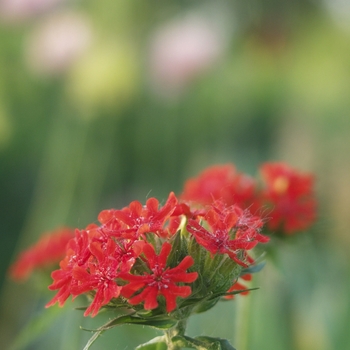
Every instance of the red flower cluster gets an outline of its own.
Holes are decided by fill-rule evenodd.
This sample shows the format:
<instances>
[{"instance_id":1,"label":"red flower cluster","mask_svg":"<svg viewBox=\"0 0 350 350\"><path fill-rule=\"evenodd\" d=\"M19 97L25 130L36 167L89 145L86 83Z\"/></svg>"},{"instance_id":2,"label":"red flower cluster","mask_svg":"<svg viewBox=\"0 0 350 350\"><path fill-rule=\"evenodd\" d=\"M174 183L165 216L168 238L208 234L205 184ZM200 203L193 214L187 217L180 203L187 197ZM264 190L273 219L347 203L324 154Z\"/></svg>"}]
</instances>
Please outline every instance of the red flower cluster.
<instances>
[{"instance_id":1,"label":"red flower cluster","mask_svg":"<svg viewBox=\"0 0 350 350\"><path fill-rule=\"evenodd\" d=\"M176 298L188 298L192 292L192 284L201 272L193 257L186 254L186 248L181 255L177 249L172 255L175 237L185 230L188 242L194 239L200 248L212 256L216 255L229 256L237 266L248 266L253 260L247 253L259 242L267 242L268 238L259 233L263 224L261 219L235 205L229 206L218 200L214 204L200 210L192 210L186 203L179 203L173 192L170 194L166 202L161 208L157 199L149 198L144 206L137 200L121 210L103 210L98 217L100 225L91 224L85 230L75 230L75 237L69 241L65 257L60 263L60 269L52 272L53 283L49 286L49 290L58 290L57 294L46 306L50 306L58 302L61 307L69 296L75 297L81 294L88 294L94 299L83 315L95 316L103 305L115 305L122 301L132 305L143 303L143 309L150 310L160 307L159 298L165 301L165 312L169 313L177 308Z\"/></svg>"},{"instance_id":2,"label":"red flower cluster","mask_svg":"<svg viewBox=\"0 0 350 350\"><path fill-rule=\"evenodd\" d=\"M117 279L129 280L125 276L129 276L137 258L143 253L142 259L154 261L155 257L148 253L150 248L146 241L146 234L151 232L159 237L166 237L168 233L165 224L176 207L177 200L172 192L163 208L158 209L159 202L154 198L149 199L144 207L137 201L132 202L129 206L120 210L106 210L100 213L99 218L101 225L90 225L84 230L76 230L76 237L69 242L66 257L60 264L60 269L53 272L51 277L55 280L48 289L59 290L56 295L46 306L50 306L57 302L62 306L69 296L75 297L81 294L91 292L94 298L92 303L85 312L85 316L89 314L96 315L102 306L107 304L114 298L118 298L123 288L123 283L118 284ZM170 282L167 296L169 300L179 294L175 283L186 282L186 272L170 277ZM169 313L175 307L173 302L168 305ZM161 252L161 260L165 268L164 257ZM159 271L153 271L153 274L159 274ZM163 283L159 282L159 290ZM153 263L148 262L151 267ZM186 270L190 265L185 266ZM185 278L183 282L181 276ZM152 303L152 308L156 305Z\"/></svg>"},{"instance_id":3,"label":"red flower cluster","mask_svg":"<svg viewBox=\"0 0 350 350\"><path fill-rule=\"evenodd\" d=\"M228 205L237 205L241 207L246 208L250 205L254 198L255 188L255 181L250 176L237 172L233 164L228 164L224 165L216 165L206 169L196 178L192 178L186 181L184 186L184 190L181 196L182 200L196 202L205 205L213 203L216 200L222 200Z\"/></svg>"},{"instance_id":4,"label":"red flower cluster","mask_svg":"<svg viewBox=\"0 0 350 350\"><path fill-rule=\"evenodd\" d=\"M45 234L33 245L21 253L15 263L10 268L9 272L11 277L15 280L24 280L28 278L34 270L46 268L56 264L65 256L66 248L67 244L72 237L74 237L74 230L67 228L61 228L49 233Z\"/></svg>"},{"instance_id":5,"label":"red flower cluster","mask_svg":"<svg viewBox=\"0 0 350 350\"><path fill-rule=\"evenodd\" d=\"M218 253L223 254L228 254L229 257L240 265L245 267L248 266L247 262L251 262L249 257L247 251L253 249L259 242L264 243L270 239L259 232L263 224L261 219L256 216L252 216L247 210L243 210L237 206L228 207L221 201L217 201L203 214L203 220L207 223L208 229L203 226L203 222L199 222L191 218L188 222L187 228L188 232L192 233L198 243L208 250L213 255Z\"/></svg>"},{"instance_id":6,"label":"red flower cluster","mask_svg":"<svg viewBox=\"0 0 350 350\"><path fill-rule=\"evenodd\" d=\"M314 222L316 215L316 201L313 192L313 185L314 179L312 175L308 174L302 174L293 169L286 164L282 163L266 163L260 169L264 184L260 194L261 201L264 205L268 205L271 210L271 218L267 223L269 230L281 230L287 234L306 229Z\"/></svg>"},{"instance_id":7,"label":"red flower cluster","mask_svg":"<svg viewBox=\"0 0 350 350\"><path fill-rule=\"evenodd\" d=\"M258 210L265 209L269 210L269 220L267 220L267 228L271 231L277 231L283 234L290 234L298 231L307 229L314 222L316 215L316 202L313 189L314 181L313 176L309 174L303 174L284 163L265 163L259 168L262 176L262 184L254 180L248 176L241 173L237 173L233 165L217 165L206 169L195 178L190 179L185 183L184 190L181 196L184 200L204 205L212 203L219 199L228 205L236 204L243 208L248 208L255 213Z\"/></svg>"},{"instance_id":8,"label":"red flower cluster","mask_svg":"<svg viewBox=\"0 0 350 350\"><path fill-rule=\"evenodd\" d=\"M120 309L121 315L99 329L97 334L118 324L132 323L164 328L176 328L183 333L183 321L193 313L203 312L214 306L222 297L230 299L237 293L248 294L244 282L250 280L253 272L258 272L263 265L255 265L251 252L258 243L266 243L270 238L262 233L265 221L269 230L289 234L309 227L315 218L316 204L313 194L313 176L302 174L283 163L266 163L261 166L262 181L258 182L249 176L238 172L233 165L214 166L205 170L198 177L187 180L180 200L171 192L163 206L156 198L149 198L144 205L135 200L122 209L103 210L98 216L99 224L90 224L84 229L63 229L41 238L38 243L24 252L10 270L12 277L18 279L27 277L33 269L60 261L59 268L51 273L53 282L48 289L58 291L46 307L59 303L61 307L69 297L73 299L82 294L87 295L91 302L83 315L95 317L103 307ZM179 334L174 338L158 336L153 344L161 343L169 346L178 340ZM269 221L256 215L262 209L269 212ZM190 338L185 336L186 344L192 344ZM212 338L215 346L222 343Z\"/></svg>"},{"instance_id":9,"label":"red flower cluster","mask_svg":"<svg viewBox=\"0 0 350 350\"><path fill-rule=\"evenodd\" d=\"M193 292L200 293L210 287L210 281L204 281L213 272L202 270L209 267L215 269L222 268L227 275L220 291L215 288L215 293L231 292L242 287L238 279L241 270L254 262L249 253L258 243L266 243L270 239L262 234L263 220L249 211L259 212L257 208L269 208L271 217L268 222L268 229L288 233L308 228L315 218L316 204L313 194L313 176L301 174L284 163L266 163L261 166L262 184L237 171L233 165L214 166L206 170L196 178L186 181L181 203L172 192L162 207L156 198L149 198L144 206L136 200L121 210L112 209L103 211L98 215L99 225L92 224L81 230L62 229L41 238L38 243L24 252L10 270L12 276L17 279L24 278L35 268L44 267L61 259L58 270L52 272L53 283L48 288L58 292L46 306L51 306L57 302L61 307L70 296L74 298L82 294L89 294L92 300L84 315L96 315L103 306L110 305L150 310L159 308L168 314L177 308L177 298L190 298ZM202 263L204 254L215 263L207 265ZM205 283L204 290L200 283ZM250 278L248 274L242 279ZM202 280L197 281L199 274Z\"/></svg>"}]
</instances>

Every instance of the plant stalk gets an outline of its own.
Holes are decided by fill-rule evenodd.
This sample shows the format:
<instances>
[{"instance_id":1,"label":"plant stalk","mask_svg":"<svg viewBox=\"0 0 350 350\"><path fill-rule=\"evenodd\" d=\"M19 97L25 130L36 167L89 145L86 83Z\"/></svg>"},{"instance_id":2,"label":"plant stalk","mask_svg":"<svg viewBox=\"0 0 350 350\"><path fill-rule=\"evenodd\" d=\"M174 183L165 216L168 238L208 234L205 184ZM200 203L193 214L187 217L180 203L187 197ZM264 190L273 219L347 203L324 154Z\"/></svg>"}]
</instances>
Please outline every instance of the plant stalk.
<instances>
[{"instance_id":1,"label":"plant stalk","mask_svg":"<svg viewBox=\"0 0 350 350\"><path fill-rule=\"evenodd\" d=\"M181 347L177 345L172 342L172 338L177 335L184 335L185 333L187 323L187 319L182 319L184 320L179 320L176 325L168 330L165 330L165 335L167 347L168 350L181 350Z\"/></svg>"}]
</instances>

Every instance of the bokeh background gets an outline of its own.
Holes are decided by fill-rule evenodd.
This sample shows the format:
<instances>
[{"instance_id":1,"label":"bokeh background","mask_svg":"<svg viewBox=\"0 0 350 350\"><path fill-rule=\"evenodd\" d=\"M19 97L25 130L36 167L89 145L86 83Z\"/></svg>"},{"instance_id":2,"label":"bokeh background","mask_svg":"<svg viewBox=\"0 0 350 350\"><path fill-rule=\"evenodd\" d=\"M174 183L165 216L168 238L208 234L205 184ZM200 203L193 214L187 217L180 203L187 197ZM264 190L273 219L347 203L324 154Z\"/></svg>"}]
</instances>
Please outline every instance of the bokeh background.
<instances>
[{"instance_id":1,"label":"bokeh background","mask_svg":"<svg viewBox=\"0 0 350 350\"><path fill-rule=\"evenodd\" d=\"M144 202L150 195L165 200L170 191L180 193L185 180L212 164L233 162L239 170L256 176L259 164L265 161L283 160L304 171L315 172L320 217L312 230L279 242L274 258L267 257L267 264L252 283L261 288L244 297L220 304L210 311L191 319L188 332L193 335L203 334L228 338L238 350L329 350L350 349L350 253L350 155L350 3L345 0L279 0L215 1L152 0L132 1L110 0L0 0L0 219L1 233L0 256L0 336L2 349L82 349L90 335L78 327L96 328L108 319L108 314L86 319L68 303L64 309L43 307L53 294L38 287L40 281L34 277L27 283L17 284L8 278L7 269L20 250L35 242L42 233L63 225L82 228L95 220L102 209L125 206L134 198ZM148 328L124 326L104 334L91 349L130 349L150 339L156 332Z\"/></svg>"}]
</instances>

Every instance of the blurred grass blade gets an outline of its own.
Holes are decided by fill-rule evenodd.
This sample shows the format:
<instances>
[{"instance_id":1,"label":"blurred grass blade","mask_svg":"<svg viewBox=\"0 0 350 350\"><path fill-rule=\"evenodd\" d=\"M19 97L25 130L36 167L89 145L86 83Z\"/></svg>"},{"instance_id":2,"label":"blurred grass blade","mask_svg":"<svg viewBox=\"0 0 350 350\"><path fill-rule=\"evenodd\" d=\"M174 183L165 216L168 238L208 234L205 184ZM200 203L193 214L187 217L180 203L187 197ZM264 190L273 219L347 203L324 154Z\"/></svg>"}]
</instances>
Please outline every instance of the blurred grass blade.
<instances>
[{"instance_id":1,"label":"blurred grass blade","mask_svg":"<svg viewBox=\"0 0 350 350\"><path fill-rule=\"evenodd\" d=\"M9 350L19 350L27 348L28 345L43 334L44 334L47 329L49 329L53 322L61 315L66 311L64 309L57 307L51 307L46 310L39 315L31 319L27 324L20 332L16 337L15 341L14 341Z\"/></svg>"}]
</instances>

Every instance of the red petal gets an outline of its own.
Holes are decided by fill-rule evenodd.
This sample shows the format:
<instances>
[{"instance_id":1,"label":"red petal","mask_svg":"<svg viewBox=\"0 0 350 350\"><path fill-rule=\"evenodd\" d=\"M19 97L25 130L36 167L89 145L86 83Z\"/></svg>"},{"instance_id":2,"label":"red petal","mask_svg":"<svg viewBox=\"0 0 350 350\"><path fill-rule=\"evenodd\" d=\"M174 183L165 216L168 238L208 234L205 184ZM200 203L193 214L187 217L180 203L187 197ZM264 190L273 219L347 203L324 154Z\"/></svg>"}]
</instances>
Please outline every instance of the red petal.
<instances>
[{"instance_id":1,"label":"red petal","mask_svg":"<svg viewBox=\"0 0 350 350\"><path fill-rule=\"evenodd\" d=\"M161 252L160 253L158 257L158 262L160 267L163 268L166 266L166 262L172 248L172 245L168 242L164 242L162 246Z\"/></svg>"},{"instance_id":2,"label":"red petal","mask_svg":"<svg viewBox=\"0 0 350 350\"><path fill-rule=\"evenodd\" d=\"M156 288L149 287L148 289L147 287L148 292L145 298L145 301L144 308L147 310L155 309L158 305L157 298L158 293L158 289Z\"/></svg>"},{"instance_id":3,"label":"red petal","mask_svg":"<svg viewBox=\"0 0 350 350\"><path fill-rule=\"evenodd\" d=\"M152 213L156 213L158 211L159 201L155 198L149 198L146 202L146 206L148 210Z\"/></svg>"}]
</instances>

